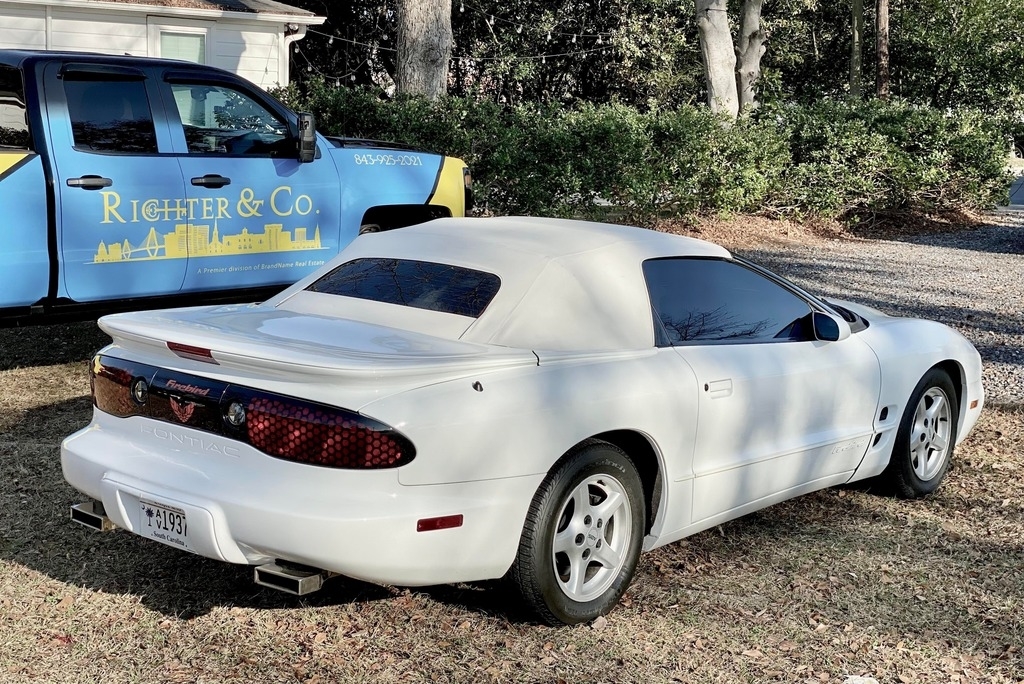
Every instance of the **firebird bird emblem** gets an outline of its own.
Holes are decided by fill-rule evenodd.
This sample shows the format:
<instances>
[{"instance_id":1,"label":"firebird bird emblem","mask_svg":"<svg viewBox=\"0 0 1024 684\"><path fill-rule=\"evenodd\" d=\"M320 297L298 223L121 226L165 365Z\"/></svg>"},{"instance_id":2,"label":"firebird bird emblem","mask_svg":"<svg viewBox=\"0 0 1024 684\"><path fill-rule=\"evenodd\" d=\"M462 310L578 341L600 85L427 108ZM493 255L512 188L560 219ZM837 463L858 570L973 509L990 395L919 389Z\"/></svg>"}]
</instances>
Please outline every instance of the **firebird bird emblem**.
<instances>
[{"instance_id":1,"label":"firebird bird emblem","mask_svg":"<svg viewBox=\"0 0 1024 684\"><path fill-rule=\"evenodd\" d=\"M175 416L183 423L187 423L193 414L196 405L192 402L184 401L180 401L172 396L170 399L170 406Z\"/></svg>"}]
</instances>

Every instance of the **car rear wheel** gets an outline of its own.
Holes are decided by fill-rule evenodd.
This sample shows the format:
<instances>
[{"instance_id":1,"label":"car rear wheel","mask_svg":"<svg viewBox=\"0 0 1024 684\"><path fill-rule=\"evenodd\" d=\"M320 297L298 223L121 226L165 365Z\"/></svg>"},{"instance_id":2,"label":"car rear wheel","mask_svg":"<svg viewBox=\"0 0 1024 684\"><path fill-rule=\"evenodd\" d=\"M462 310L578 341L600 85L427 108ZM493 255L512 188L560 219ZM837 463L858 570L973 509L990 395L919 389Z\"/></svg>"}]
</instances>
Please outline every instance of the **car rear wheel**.
<instances>
[{"instance_id":1,"label":"car rear wheel","mask_svg":"<svg viewBox=\"0 0 1024 684\"><path fill-rule=\"evenodd\" d=\"M636 468L623 451L608 443L590 439L568 453L542 483L528 512L518 553L510 574L525 600L541 619L550 624L575 624L592 620L612 609L632 579L640 552L645 522L642 485Z\"/></svg>"},{"instance_id":2,"label":"car rear wheel","mask_svg":"<svg viewBox=\"0 0 1024 684\"><path fill-rule=\"evenodd\" d=\"M929 494L936 490L949 468L956 440L959 411L955 389L949 375L943 370L932 368L920 381L911 395L900 424L890 462L881 477L884 483L890 486L896 495L905 498L915 498Z\"/></svg>"}]
</instances>

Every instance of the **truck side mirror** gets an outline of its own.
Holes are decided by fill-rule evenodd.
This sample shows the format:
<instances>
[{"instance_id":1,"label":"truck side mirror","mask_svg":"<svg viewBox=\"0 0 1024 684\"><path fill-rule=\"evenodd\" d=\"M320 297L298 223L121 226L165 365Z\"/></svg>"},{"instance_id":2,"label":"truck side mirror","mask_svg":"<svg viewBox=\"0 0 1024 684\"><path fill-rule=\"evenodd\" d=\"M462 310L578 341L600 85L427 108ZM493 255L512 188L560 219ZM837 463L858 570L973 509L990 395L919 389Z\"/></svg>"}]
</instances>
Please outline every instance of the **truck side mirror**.
<instances>
[{"instance_id":1,"label":"truck side mirror","mask_svg":"<svg viewBox=\"0 0 1024 684\"><path fill-rule=\"evenodd\" d=\"M299 162L304 163L312 162L316 154L316 137L315 120L313 114L306 112L300 112L297 119L299 136L298 143L298 158Z\"/></svg>"}]
</instances>

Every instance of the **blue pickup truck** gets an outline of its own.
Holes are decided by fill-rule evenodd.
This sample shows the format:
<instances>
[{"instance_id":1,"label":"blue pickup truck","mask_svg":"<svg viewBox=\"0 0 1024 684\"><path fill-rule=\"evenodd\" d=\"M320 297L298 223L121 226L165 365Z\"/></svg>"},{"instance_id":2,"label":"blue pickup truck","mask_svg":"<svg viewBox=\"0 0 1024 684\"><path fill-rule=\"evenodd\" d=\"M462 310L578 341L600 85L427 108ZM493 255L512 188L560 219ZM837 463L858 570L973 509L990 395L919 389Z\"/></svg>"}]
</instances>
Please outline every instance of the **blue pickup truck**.
<instances>
[{"instance_id":1,"label":"blue pickup truck","mask_svg":"<svg viewBox=\"0 0 1024 684\"><path fill-rule=\"evenodd\" d=\"M463 216L471 201L470 174L461 160L387 144L319 135L309 114L294 114L261 89L227 72L186 62L88 54L0 50L0 325L93 314L115 309L260 296L300 278L331 258L361 232L397 228L445 216Z\"/></svg>"}]
</instances>

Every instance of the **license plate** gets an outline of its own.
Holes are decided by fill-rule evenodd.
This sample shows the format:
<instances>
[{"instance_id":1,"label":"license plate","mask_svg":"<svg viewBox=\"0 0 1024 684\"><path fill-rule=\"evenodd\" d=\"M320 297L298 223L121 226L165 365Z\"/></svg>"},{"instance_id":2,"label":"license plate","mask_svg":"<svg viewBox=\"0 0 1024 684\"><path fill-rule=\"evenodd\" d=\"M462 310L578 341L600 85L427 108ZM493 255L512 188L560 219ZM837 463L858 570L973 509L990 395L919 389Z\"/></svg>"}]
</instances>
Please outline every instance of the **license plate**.
<instances>
[{"instance_id":1,"label":"license plate","mask_svg":"<svg viewBox=\"0 0 1024 684\"><path fill-rule=\"evenodd\" d=\"M141 535L184 550L191 550L188 539L188 524L185 512L179 508L146 500L140 499L141 512L140 517L140 531Z\"/></svg>"}]
</instances>

